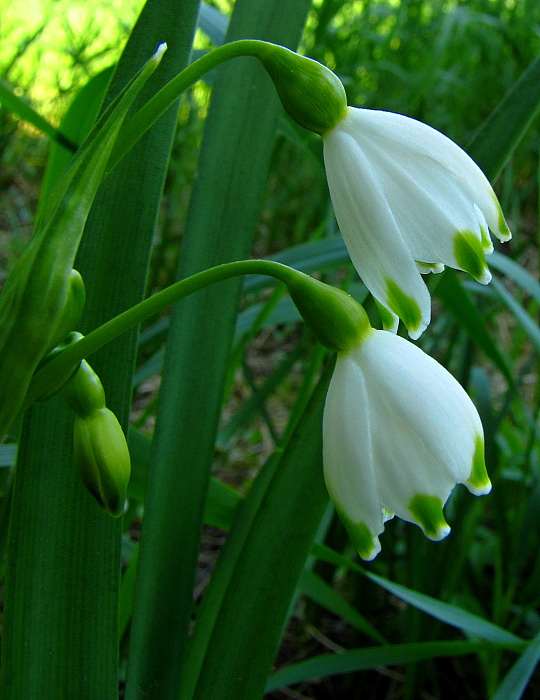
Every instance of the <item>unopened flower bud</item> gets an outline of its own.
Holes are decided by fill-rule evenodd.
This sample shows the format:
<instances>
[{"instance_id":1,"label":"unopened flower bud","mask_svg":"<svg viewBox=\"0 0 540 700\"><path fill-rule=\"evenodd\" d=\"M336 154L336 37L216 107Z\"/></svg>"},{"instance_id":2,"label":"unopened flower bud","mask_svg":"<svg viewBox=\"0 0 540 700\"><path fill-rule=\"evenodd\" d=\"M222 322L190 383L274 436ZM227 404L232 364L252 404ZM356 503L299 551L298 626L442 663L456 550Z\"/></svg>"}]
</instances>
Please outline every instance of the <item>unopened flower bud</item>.
<instances>
[{"instance_id":1,"label":"unopened flower bud","mask_svg":"<svg viewBox=\"0 0 540 700\"><path fill-rule=\"evenodd\" d=\"M300 55L284 47L270 43L253 41L252 44L256 47L253 53L261 62L272 79L285 110L298 124L318 134L323 134L331 129L345 116L347 104L345 90L340 80L330 69L314 60Z\"/></svg>"},{"instance_id":2,"label":"unopened flower bud","mask_svg":"<svg viewBox=\"0 0 540 700\"><path fill-rule=\"evenodd\" d=\"M358 344L365 334L372 330L366 313L361 305L347 293L317 280L307 275L295 271L287 283L290 296L297 307L304 320L321 344L330 349L339 352L348 350Z\"/></svg>"},{"instance_id":3,"label":"unopened flower bud","mask_svg":"<svg viewBox=\"0 0 540 700\"><path fill-rule=\"evenodd\" d=\"M76 416L74 427L74 455L83 483L105 511L114 517L120 516L123 511L130 475L130 457L124 433L115 415L108 408L102 408L85 417Z\"/></svg>"},{"instance_id":4,"label":"unopened flower bud","mask_svg":"<svg viewBox=\"0 0 540 700\"><path fill-rule=\"evenodd\" d=\"M112 516L117 517L122 513L131 471L129 452L125 436L116 417L105 405L105 393L100 379L87 362L83 360L75 376L63 389L63 394L69 406L76 414L74 426L74 457L84 484L102 508Z\"/></svg>"}]
</instances>

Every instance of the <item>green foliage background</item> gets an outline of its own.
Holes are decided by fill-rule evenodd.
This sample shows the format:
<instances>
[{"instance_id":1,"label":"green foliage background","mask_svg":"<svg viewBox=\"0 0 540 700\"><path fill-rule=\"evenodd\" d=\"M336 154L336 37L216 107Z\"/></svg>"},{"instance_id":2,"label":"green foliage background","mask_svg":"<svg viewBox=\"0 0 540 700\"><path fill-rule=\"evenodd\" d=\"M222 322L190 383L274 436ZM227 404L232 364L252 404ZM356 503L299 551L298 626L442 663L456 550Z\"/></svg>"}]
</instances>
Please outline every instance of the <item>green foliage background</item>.
<instances>
[{"instance_id":1,"label":"green foliage background","mask_svg":"<svg viewBox=\"0 0 540 700\"><path fill-rule=\"evenodd\" d=\"M434 320L420 344L453 372L474 398L485 426L488 469L495 487L490 497L476 500L457 489L446 509L453 532L444 543L430 543L412 526L398 521L388 522L381 555L367 567L360 569L342 526L328 509L315 536L318 544L300 575L280 647L267 687L269 698L291 697L280 687L290 684L293 697L332 698L534 698L540 694L537 642L524 650L523 640L537 639L540 631L540 520L538 332L538 120L534 117L494 183L515 238L491 257L494 282L485 289L460 274L429 280L434 298ZM249 541L250 528L272 535L272 522L293 523L294 510L280 509L277 500L287 490L275 476L275 455L314 429L300 419L326 354L313 345L283 289L250 278L239 294L239 311L217 399L222 414L211 451L212 480L204 506L205 529L199 549L196 532L189 534L199 552L194 605L202 620L220 620L201 680L187 675L186 686L203 688L206 700L233 631L235 619L240 621L245 655L255 635L266 631L247 624L265 583ZM540 4L534 0L354 0L313 0L300 44L300 51L330 66L344 82L350 105L401 112L427 122L473 152L485 138L481 126L540 52ZM56 127L77 90L101 69L117 61L143 2L0 2L0 76ZM267 160L260 166L261 192L252 194L255 233L240 244L255 257L274 257L344 287L363 301L367 295L345 256L328 198L320 140L297 127L276 108L276 130L270 134ZM125 682L141 522L143 527L151 445L158 409L160 377L170 316L166 313L144 324L137 346L130 434L134 463L129 508L123 520L120 604L120 684ZM145 293L153 293L173 282L189 248L189 230L198 215L189 209L197 171L213 165L199 160L215 73L182 97L152 244ZM0 279L4 279L30 234L50 143L0 103ZM200 52L222 42L234 2L214 1L196 34L195 49ZM3 480L0 543L4 549L16 436L0 449ZM195 633L186 653L192 670L201 662L213 623ZM202 608L200 603L226 534L236 522ZM253 26L264 13L256 2L249 3L239 26ZM309 512L320 514L326 506L314 475ZM218 698L235 697L234 666L231 662ZM500 149L510 115L487 144ZM191 496L171 494L170 511ZM369 298L365 305L375 325L379 319ZM212 197L203 179L197 198ZM267 562L279 559L269 543ZM262 655L272 659L274 648L270 642ZM140 666L153 655L142 648ZM307 523L304 535L308 541L315 524ZM231 567L238 557L249 570ZM184 595L191 596L191 580L186 581ZM317 445L311 442L313 468Z\"/></svg>"}]
</instances>

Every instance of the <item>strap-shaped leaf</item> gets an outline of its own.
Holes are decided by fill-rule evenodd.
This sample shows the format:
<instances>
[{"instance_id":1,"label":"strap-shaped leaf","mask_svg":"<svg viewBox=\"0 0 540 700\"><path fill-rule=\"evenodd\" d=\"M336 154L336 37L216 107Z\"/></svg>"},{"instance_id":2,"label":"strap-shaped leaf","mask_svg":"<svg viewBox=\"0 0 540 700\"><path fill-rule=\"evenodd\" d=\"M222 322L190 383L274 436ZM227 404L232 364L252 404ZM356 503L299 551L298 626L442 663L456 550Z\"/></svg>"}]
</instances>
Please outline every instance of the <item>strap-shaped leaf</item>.
<instances>
[{"instance_id":1,"label":"strap-shaped leaf","mask_svg":"<svg viewBox=\"0 0 540 700\"><path fill-rule=\"evenodd\" d=\"M127 700L151 696L155 700L168 700L177 695L192 609L192 590L199 550L199 542L222 401L242 284L240 279L214 286L185 300L172 312L155 434L153 460L142 533L139 572L128 669ZM274 87L255 59L239 58L217 70L199 160L198 179L193 191L178 277L184 277L217 264L250 256L274 142L276 123L281 110ZM259 38L294 47L299 39L310 3L306 0L237 0L226 39Z\"/></svg>"},{"instance_id":2,"label":"strap-shaped leaf","mask_svg":"<svg viewBox=\"0 0 540 700\"><path fill-rule=\"evenodd\" d=\"M530 65L479 129L467 147L467 151L482 169L490 180L495 180L513 151L525 133L540 109L540 58L536 58Z\"/></svg>"},{"instance_id":3,"label":"strap-shaped leaf","mask_svg":"<svg viewBox=\"0 0 540 700\"><path fill-rule=\"evenodd\" d=\"M14 489L6 587L3 649L4 695L5 700L58 700L59 696L89 700L118 697L118 646L117 617L121 523L103 514L77 478L71 456L72 433L69 418L61 402L55 399L33 410L22 437L17 479ZM110 175L96 201L86 229L77 264L87 282L86 328L94 328L102 317L107 318L139 301L144 293L148 256L176 119L175 109L139 143L136 154L128 155L122 167ZM169 41L167 59L147 89L154 91L187 64L199 2L184 0L180 10L176 0L151 0L145 6L120 62L109 103L161 41ZM133 333L93 359L104 385L109 406L121 417L125 429L130 408L133 359L135 345ZM148 163L153 164L150 173L145 168Z\"/></svg>"},{"instance_id":4,"label":"strap-shaped leaf","mask_svg":"<svg viewBox=\"0 0 540 700\"><path fill-rule=\"evenodd\" d=\"M298 580L328 502L322 469L322 415L333 363L329 363L284 450L275 454L261 471L240 509L206 593L187 655L180 700L251 700L262 696L268 673L273 662Z\"/></svg>"}]
</instances>

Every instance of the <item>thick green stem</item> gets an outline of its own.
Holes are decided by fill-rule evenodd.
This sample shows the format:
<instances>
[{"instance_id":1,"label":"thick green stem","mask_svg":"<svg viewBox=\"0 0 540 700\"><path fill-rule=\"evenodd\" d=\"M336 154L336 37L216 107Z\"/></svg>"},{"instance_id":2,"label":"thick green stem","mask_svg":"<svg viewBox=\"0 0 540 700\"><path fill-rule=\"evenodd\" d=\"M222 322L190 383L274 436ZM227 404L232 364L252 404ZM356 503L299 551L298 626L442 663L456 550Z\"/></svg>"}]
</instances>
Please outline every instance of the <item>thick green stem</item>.
<instances>
[{"instance_id":1,"label":"thick green stem","mask_svg":"<svg viewBox=\"0 0 540 700\"><path fill-rule=\"evenodd\" d=\"M228 263L206 270L174 284L145 300L100 326L78 341L70 345L36 373L31 383L25 399L24 409L28 408L38 397L45 395L50 386L55 384L63 378L68 378L78 363L114 339L170 305L183 299L191 294L216 283L238 276L249 274L259 274L271 276L289 285L307 276L289 267L276 262L263 260L247 260Z\"/></svg>"}]
</instances>

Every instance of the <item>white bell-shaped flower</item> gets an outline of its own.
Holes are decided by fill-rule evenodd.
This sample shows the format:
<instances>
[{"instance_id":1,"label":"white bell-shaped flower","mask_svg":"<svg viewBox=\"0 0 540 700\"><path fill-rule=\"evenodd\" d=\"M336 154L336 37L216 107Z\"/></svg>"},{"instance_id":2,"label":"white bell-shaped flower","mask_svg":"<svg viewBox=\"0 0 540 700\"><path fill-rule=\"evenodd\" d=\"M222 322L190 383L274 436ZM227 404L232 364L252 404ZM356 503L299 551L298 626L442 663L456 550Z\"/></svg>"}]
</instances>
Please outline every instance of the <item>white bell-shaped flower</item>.
<instances>
[{"instance_id":1,"label":"white bell-shaped flower","mask_svg":"<svg viewBox=\"0 0 540 700\"><path fill-rule=\"evenodd\" d=\"M446 369L412 343L389 332L370 329L353 349L339 353L325 404L323 427L324 470L327 487L336 508L362 558L370 560L380 551L379 535L384 531L384 522L394 515L420 526L428 538L438 541L451 531L443 516L443 507L456 484L465 484L474 495L488 494L491 488L484 461L484 441L481 421L474 405L465 391Z\"/></svg>"},{"instance_id":2,"label":"white bell-shaped flower","mask_svg":"<svg viewBox=\"0 0 540 700\"><path fill-rule=\"evenodd\" d=\"M324 156L330 192L337 220L353 263L362 279L381 307L385 328L396 330L399 316L413 339L419 337L430 321L430 296L420 274L443 271L445 265L468 272L481 283L488 283L491 278L484 256L493 250L489 230L501 241L507 241L511 236L495 194L481 170L463 150L443 134L416 120L394 113L348 107L344 117L324 135Z\"/></svg>"}]
</instances>

